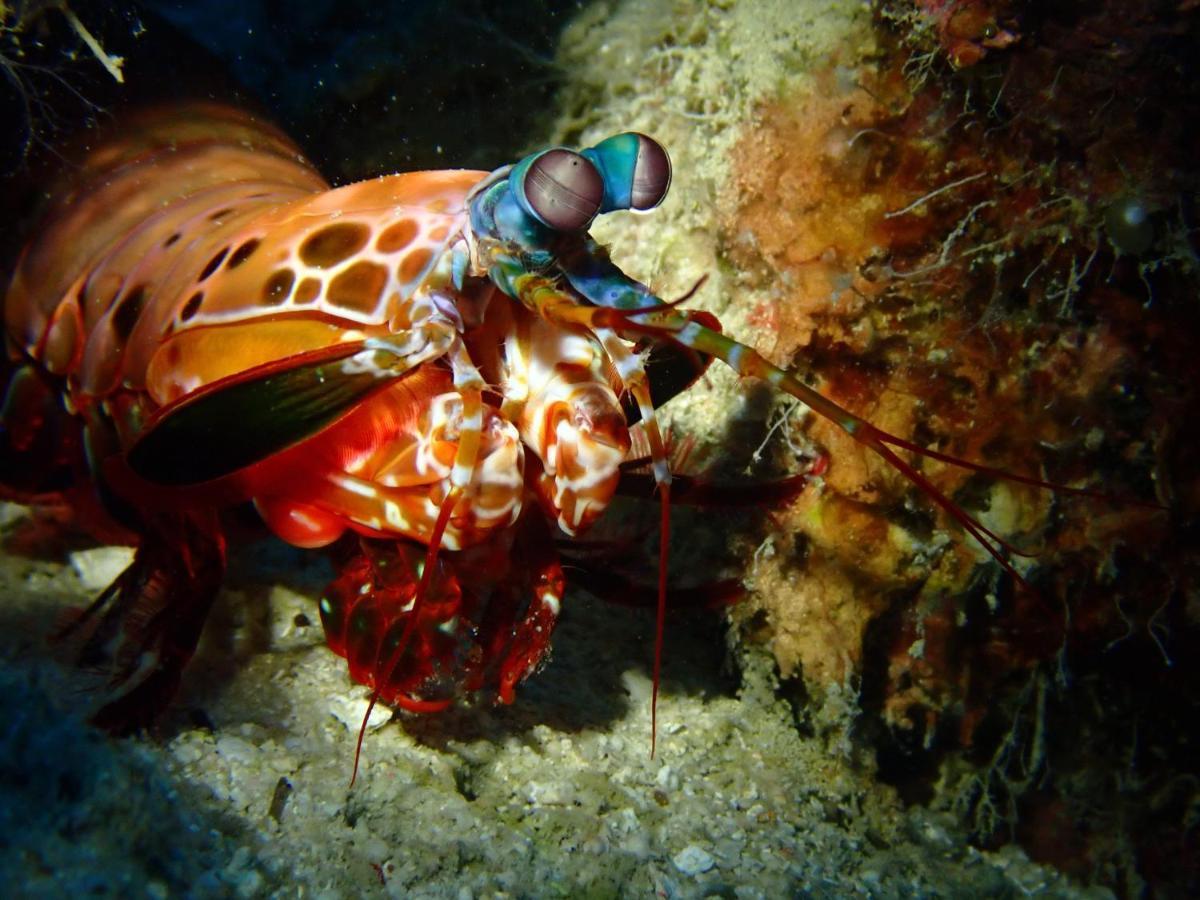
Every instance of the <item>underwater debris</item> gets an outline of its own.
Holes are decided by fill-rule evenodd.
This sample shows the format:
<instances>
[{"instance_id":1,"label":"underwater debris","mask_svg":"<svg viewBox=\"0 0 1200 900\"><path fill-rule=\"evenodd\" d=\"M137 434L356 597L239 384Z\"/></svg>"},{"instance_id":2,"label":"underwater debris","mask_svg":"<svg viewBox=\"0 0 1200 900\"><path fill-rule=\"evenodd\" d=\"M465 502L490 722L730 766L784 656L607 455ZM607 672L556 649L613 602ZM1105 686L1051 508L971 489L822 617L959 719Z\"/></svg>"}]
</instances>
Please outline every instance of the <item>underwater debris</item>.
<instances>
[{"instance_id":1,"label":"underwater debris","mask_svg":"<svg viewBox=\"0 0 1200 900\"><path fill-rule=\"evenodd\" d=\"M36 5L39 12L45 9L55 9L65 17L73 30L84 43L88 49L117 83L124 83L124 77L122 69L124 62L122 57L108 54L97 40L72 10L66 0L44 0Z\"/></svg>"},{"instance_id":2,"label":"underwater debris","mask_svg":"<svg viewBox=\"0 0 1200 900\"><path fill-rule=\"evenodd\" d=\"M98 62L117 84L124 83L123 57L107 52L101 42L65 0L0 0L0 81L5 89L0 94L0 108L9 127L1 158L0 171L9 172L23 162L35 144L44 143L59 132L66 117L59 106L81 106L88 113L96 108L75 85L76 78L87 66L80 61L79 44L83 45L82 59Z\"/></svg>"},{"instance_id":3,"label":"underwater debris","mask_svg":"<svg viewBox=\"0 0 1200 900\"><path fill-rule=\"evenodd\" d=\"M71 29L84 44L88 50L116 82L124 83L123 70L124 58L106 52L100 42L74 12L66 0L18 0L14 3L0 2L0 35L12 47L18 48L15 55L20 56L19 48L22 35L31 31L38 19L51 9L57 12L67 21ZM6 56L3 61L6 71L12 77L11 68L20 65Z\"/></svg>"}]
</instances>

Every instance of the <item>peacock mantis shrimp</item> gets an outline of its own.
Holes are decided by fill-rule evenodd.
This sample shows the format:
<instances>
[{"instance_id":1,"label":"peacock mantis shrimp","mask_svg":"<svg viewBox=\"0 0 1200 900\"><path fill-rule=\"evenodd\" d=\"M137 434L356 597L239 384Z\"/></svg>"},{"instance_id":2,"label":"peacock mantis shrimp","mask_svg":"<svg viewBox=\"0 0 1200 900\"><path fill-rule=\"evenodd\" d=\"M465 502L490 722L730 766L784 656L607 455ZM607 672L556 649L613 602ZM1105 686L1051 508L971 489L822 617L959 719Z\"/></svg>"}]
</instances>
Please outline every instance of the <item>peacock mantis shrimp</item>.
<instances>
[{"instance_id":1,"label":"peacock mantis shrimp","mask_svg":"<svg viewBox=\"0 0 1200 900\"><path fill-rule=\"evenodd\" d=\"M138 543L133 564L68 629L83 635L82 660L108 668L108 692L94 719L118 732L149 723L172 698L223 576L226 509L250 501L274 534L297 547L322 547L354 531L362 540L319 604L329 643L376 699L419 713L444 709L468 693L504 702L546 660L565 585L550 531L579 536L605 513L631 451L631 428L643 430L662 511L652 710L657 708L672 476L657 409L715 359L801 401L902 473L1019 581L1005 542L935 487L900 451L1030 485L1055 486L946 455L886 433L720 330L714 317L663 300L621 270L587 231L595 217L614 210L650 210L665 199L672 175L667 151L647 135L623 132L582 151L551 147L491 173L453 170L401 174L331 189L275 127L231 107L202 103L141 112L91 148L51 194L41 224L14 267L5 299L7 342L1 448L7 494L24 499L62 492L97 533Z\"/></svg>"}]
</instances>

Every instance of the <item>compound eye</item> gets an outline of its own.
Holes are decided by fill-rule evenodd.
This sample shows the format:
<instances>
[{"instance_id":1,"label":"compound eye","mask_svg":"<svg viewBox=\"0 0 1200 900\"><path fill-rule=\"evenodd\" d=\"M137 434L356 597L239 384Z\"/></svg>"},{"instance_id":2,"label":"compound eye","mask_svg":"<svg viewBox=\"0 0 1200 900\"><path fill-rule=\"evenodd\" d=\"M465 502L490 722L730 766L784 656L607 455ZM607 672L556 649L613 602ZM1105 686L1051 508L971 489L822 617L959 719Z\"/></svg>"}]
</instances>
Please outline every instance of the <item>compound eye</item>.
<instances>
[{"instance_id":1,"label":"compound eye","mask_svg":"<svg viewBox=\"0 0 1200 900\"><path fill-rule=\"evenodd\" d=\"M532 161L522 176L521 189L529 211L545 225L558 231L576 231L587 227L597 214L604 197L604 185L599 172L591 162L579 154L562 148L547 150Z\"/></svg>"},{"instance_id":2,"label":"compound eye","mask_svg":"<svg viewBox=\"0 0 1200 900\"><path fill-rule=\"evenodd\" d=\"M633 133L638 140L636 161L634 165L633 178L630 200L630 208L637 210L648 210L660 204L666 195L671 182L672 174L671 162L665 148L655 140L641 133Z\"/></svg>"}]
</instances>

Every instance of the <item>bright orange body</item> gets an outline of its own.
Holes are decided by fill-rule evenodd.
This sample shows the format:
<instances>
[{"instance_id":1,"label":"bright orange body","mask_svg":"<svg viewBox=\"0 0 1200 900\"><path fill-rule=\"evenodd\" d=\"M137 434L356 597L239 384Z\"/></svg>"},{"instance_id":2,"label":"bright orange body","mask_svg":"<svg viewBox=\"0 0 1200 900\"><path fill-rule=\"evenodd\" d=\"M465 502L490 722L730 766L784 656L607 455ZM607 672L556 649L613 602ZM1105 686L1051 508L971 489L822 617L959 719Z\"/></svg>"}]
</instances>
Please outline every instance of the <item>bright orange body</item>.
<instances>
[{"instance_id":1,"label":"bright orange body","mask_svg":"<svg viewBox=\"0 0 1200 900\"><path fill-rule=\"evenodd\" d=\"M515 685L545 660L564 584L548 525L576 536L604 514L631 446L631 422L643 430L662 504L655 681L661 656L671 474L655 407L695 379L712 358L800 400L892 466L965 529L1022 585L1003 540L956 504L896 450L1035 486L1055 486L961 460L880 430L721 331L714 318L667 303L615 266L586 229L604 211L651 208L665 197L672 176L667 151L646 135L626 131L581 151L550 147L495 172L449 171L396 175L330 190L285 137L249 115L210 103L126 118L113 135L96 140L50 197L41 225L15 266L5 300L7 337L0 461L10 497L65 491L99 533L124 533L140 543L134 563L76 624L86 635L85 657L110 663L112 694L96 719L114 729L146 722L170 699L220 582L224 563L223 508L250 500L276 535L300 547L326 546L352 530L361 538L320 606L330 644L377 696L414 710L436 710L473 691L509 702Z\"/></svg>"},{"instance_id":2,"label":"bright orange body","mask_svg":"<svg viewBox=\"0 0 1200 900\"><path fill-rule=\"evenodd\" d=\"M466 196L488 173L447 171L400 174L331 190L289 141L268 124L221 105L192 105L136 115L85 154L81 166L54 190L38 230L15 266L4 304L9 356L4 424L11 496L31 498L61 485L64 468L75 478L71 496L98 533L140 539L142 561L98 603L100 637L107 639L147 617L132 611L149 605L175 612L197 608L176 636L127 634L115 664L114 683L137 680L134 657L150 642L162 660L189 655L224 559L218 509L252 500L272 531L303 548L330 544L349 529L371 537L430 543L468 434L474 459L437 541L449 551L493 541L507 550L530 497L569 531L584 528L601 513L616 484L630 438L599 347L577 329L551 325L508 303L490 303L498 292L473 269ZM374 367L376 357L403 358L404 368L316 433L212 479L185 486L152 485L128 472L124 456L153 425L198 394L287 367L290 361L370 346L373 340L385 349L338 359L338 371ZM375 679L381 635L411 601L421 565L403 550L407 575L390 579L373 649L358 648L352 670L395 702L421 709L445 705L454 694L493 683L502 700L543 658L561 594L561 575L550 553L520 572L463 561L473 573L462 588L447 568L442 593L471 595L447 608L428 603L416 643L441 626L448 644L477 643L476 649L413 647L409 676ZM121 699L104 719L118 727L147 720L170 695L181 660L152 695ZM144 583L164 570L174 596L148 598ZM474 366L498 397L456 384ZM364 570L332 619L352 616L351 595L371 582ZM234 444L256 421L219 422ZM574 427L580 403L587 407L589 437ZM460 619L463 603L494 623ZM483 610L492 594L503 595L503 612ZM199 564L217 571L194 588ZM455 288L455 264L466 270L467 283ZM535 594L519 598L509 581Z\"/></svg>"}]
</instances>

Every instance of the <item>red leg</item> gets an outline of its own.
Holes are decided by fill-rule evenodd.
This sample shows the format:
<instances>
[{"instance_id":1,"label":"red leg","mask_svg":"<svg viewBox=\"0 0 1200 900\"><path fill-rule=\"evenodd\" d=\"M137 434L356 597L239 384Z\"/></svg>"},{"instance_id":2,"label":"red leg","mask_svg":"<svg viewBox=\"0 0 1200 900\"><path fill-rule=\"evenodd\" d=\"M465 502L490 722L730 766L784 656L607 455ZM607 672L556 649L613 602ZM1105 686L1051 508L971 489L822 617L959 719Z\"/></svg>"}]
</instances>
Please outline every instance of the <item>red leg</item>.
<instances>
[{"instance_id":1,"label":"red leg","mask_svg":"<svg viewBox=\"0 0 1200 900\"><path fill-rule=\"evenodd\" d=\"M97 726L116 733L126 733L148 725L167 706L177 690L183 668L194 653L199 637L225 571L225 545L213 514L159 519L150 524L130 567L83 612L58 632L56 640L82 639L78 664L104 674L109 692L91 719Z\"/></svg>"}]
</instances>

